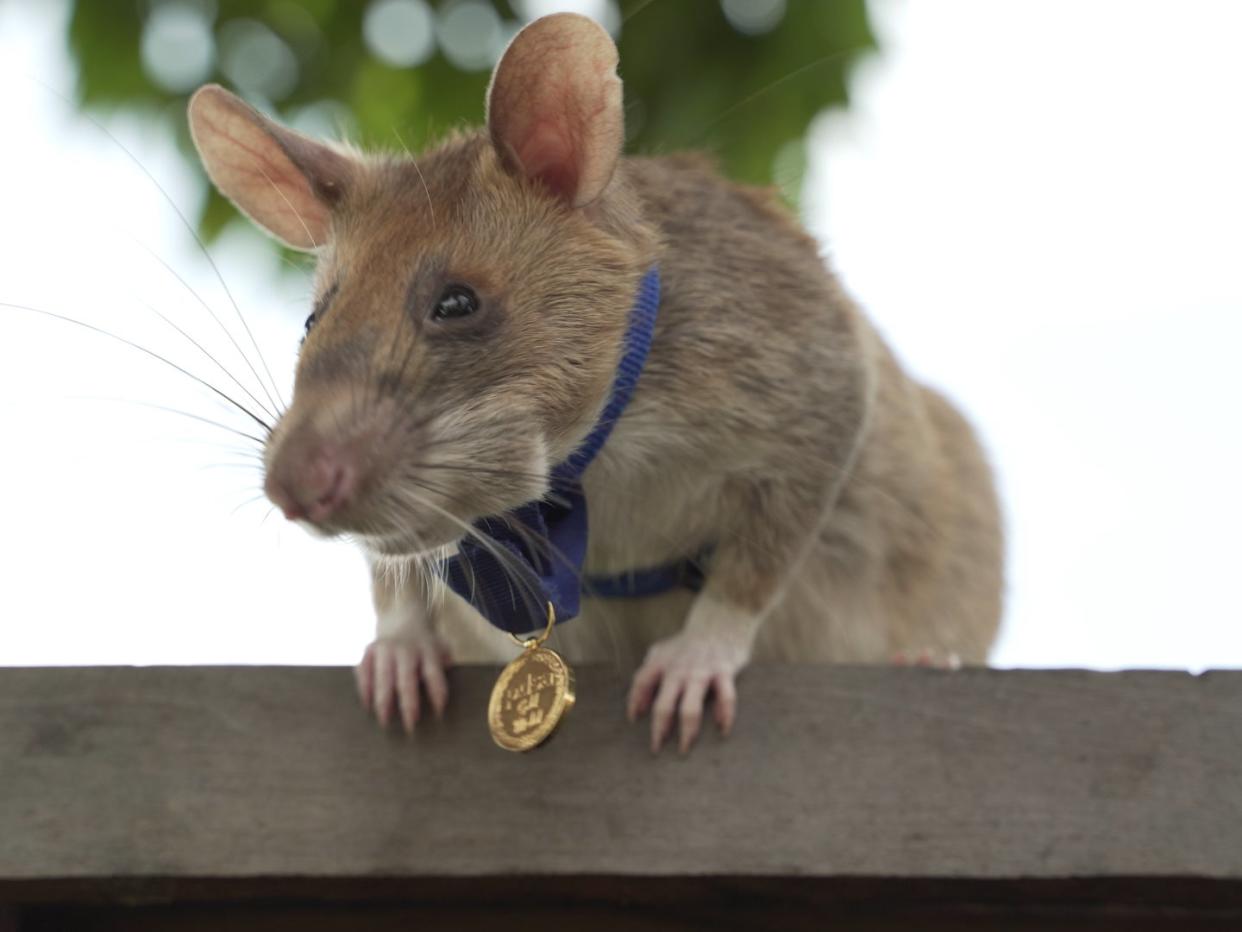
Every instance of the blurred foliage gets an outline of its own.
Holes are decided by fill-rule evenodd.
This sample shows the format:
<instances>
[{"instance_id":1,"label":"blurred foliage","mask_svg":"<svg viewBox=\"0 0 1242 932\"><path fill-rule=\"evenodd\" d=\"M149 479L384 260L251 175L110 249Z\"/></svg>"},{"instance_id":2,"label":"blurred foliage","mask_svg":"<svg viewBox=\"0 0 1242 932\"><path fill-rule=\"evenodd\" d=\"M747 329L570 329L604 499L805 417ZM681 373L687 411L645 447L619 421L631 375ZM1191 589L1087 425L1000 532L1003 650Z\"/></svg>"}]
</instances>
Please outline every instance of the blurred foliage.
<instances>
[{"instance_id":1,"label":"blurred foliage","mask_svg":"<svg viewBox=\"0 0 1242 932\"><path fill-rule=\"evenodd\" d=\"M363 25L371 3L345 0L74 0L68 42L78 66L78 102L92 112L142 111L158 124L157 132L175 133L188 158L193 156L183 111L192 86L170 87L151 66L151 20L172 13L199 18L203 65L191 82L217 81L234 89L256 105L297 126L321 132L333 124L362 146L421 148L451 127L480 123L493 54L524 19L522 0L488 0L499 19L499 38L487 63L474 70L459 69L438 47L419 65L404 68L385 63L369 46ZM731 0L733 10L785 8L779 22L768 31L749 35L732 25L718 0L622 0L610 9L619 22L620 72L625 84L628 151L655 153L691 148L713 151L732 177L755 183L779 182L786 196L796 200L805 161L803 139L810 122L822 109L847 102L846 74L852 61L875 46L863 0ZM229 50L241 32L264 40L250 43L251 72L284 61L289 78L269 96L237 82ZM203 234L213 238L237 213L213 190L199 219ZM441 23L454 6L481 0L429 2Z\"/></svg>"}]
</instances>

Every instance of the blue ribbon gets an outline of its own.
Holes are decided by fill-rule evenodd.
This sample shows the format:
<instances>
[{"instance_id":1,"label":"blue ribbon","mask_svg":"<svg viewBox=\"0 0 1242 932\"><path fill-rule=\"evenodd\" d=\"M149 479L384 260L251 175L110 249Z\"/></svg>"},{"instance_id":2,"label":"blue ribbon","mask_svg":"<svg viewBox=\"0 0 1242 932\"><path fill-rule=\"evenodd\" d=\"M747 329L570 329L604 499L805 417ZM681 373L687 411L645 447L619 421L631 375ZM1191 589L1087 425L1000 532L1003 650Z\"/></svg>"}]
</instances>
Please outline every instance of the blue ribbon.
<instances>
[{"instance_id":1,"label":"blue ribbon","mask_svg":"<svg viewBox=\"0 0 1242 932\"><path fill-rule=\"evenodd\" d=\"M580 609L582 568L585 561L588 532L587 505L581 483L583 473L602 447L631 399L649 352L660 299L660 276L655 266L643 278L628 322L623 351L606 408L585 441L564 461L553 468L551 475L552 490L545 499L529 503L503 516L484 518L474 523L478 533L466 536L448 565L447 580L452 590L470 602L492 625L514 634L522 634L544 627L548 602L552 605L558 622L576 617ZM606 595L647 595L679 585L691 585L696 581L677 565L611 578L593 577L587 581L588 593ZM647 588L640 591L626 585L625 580L642 580Z\"/></svg>"}]
</instances>

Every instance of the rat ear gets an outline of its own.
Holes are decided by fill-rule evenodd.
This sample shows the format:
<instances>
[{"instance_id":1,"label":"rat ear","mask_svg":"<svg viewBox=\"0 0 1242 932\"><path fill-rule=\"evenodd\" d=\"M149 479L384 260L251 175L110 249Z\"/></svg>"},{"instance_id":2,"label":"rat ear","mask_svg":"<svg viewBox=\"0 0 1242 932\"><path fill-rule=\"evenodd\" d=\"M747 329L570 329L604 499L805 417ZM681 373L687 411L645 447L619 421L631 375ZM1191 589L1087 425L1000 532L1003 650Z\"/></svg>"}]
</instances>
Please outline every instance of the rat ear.
<instances>
[{"instance_id":1,"label":"rat ear","mask_svg":"<svg viewBox=\"0 0 1242 932\"><path fill-rule=\"evenodd\" d=\"M617 49L607 32L591 19L575 14L563 13L542 17L521 30L509 45L494 72L488 94L488 125L493 145L508 170L541 180L552 192L575 207L585 206L601 195L613 176L624 137L621 83L615 72L618 61Z\"/></svg>"},{"instance_id":2,"label":"rat ear","mask_svg":"<svg viewBox=\"0 0 1242 932\"><path fill-rule=\"evenodd\" d=\"M351 171L351 160L328 146L281 126L257 112L238 97L214 84L201 87L189 101L188 114L192 137L207 172L217 189L256 223L294 249L313 250L328 241L332 208L340 200Z\"/></svg>"}]
</instances>

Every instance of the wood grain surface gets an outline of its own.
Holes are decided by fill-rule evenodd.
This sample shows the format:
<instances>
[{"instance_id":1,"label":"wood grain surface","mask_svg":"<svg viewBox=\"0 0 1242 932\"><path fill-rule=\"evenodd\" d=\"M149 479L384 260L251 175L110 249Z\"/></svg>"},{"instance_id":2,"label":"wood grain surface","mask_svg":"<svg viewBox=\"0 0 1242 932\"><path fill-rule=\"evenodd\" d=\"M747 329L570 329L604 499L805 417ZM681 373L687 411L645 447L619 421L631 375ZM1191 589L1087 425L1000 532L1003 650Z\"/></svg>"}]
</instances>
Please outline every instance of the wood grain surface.
<instances>
[{"instance_id":1,"label":"wood grain surface","mask_svg":"<svg viewBox=\"0 0 1242 932\"><path fill-rule=\"evenodd\" d=\"M978 900L993 880L1080 900L1088 890L1137 902L1179 889L1178 902L1242 905L1242 673L944 671L771 665L741 676L739 725L727 741L710 732L688 755L648 752L646 727L624 722L625 675L602 667L577 670L579 703L552 742L525 756L499 751L486 733L485 708L495 669L457 668L446 721L425 723L414 738L380 731L359 708L347 669L277 667L0 669L0 901L173 900L190 897L367 897L534 888L569 890L653 878L720 899L722 878L758 894L783 888L795 902L822 879L847 892L898 879L930 889L968 888Z\"/></svg>"}]
</instances>

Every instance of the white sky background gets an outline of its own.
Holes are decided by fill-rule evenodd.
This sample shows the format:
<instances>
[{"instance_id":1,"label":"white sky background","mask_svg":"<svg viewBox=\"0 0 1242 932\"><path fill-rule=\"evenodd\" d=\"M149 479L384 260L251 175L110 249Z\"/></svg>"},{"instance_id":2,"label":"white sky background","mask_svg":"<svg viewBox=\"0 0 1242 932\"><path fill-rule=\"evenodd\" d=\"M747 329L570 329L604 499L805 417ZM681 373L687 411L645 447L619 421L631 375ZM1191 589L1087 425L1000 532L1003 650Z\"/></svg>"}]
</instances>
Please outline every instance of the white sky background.
<instances>
[{"instance_id":1,"label":"white sky background","mask_svg":"<svg viewBox=\"0 0 1242 932\"><path fill-rule=\"evenodd\" d=\"M886 1L872 4L883 51L856 71L854 108L815 125L806 211L835 267L915 372L949 392L980 426L1000 474L1010 530L1009 606L995 662L1009 666L1242 666L1242 599L1234 582L1242 523L1242 430L1235 407L1242 396L1242 274L1242 122L1235 117L1242 80L1242 6L1230 1L992 0ZM0 488L4 494L0 573L0 664L123 663L353 663L369 638L372 622L363 563L348 546L313 540L252 499L259 485L229 434L171 414L103 399L124 398L168 405L244 426L182 377L132 350L64 324L0 307ZM68 94L73 80L57 4L0 4L0 175L6 182L0 225L0 299L69 314L132 337L225 384L143 301L174 318L243 376L245 371L200 305L138 243L171 263L244 341L220 284L165 200L123 151L35 79ZM285 393L307 299L307 282L285 274L251 234L238 233L211 250ZM188 217L197 214L195 175L148 123L109 120L108 126L159 180Z\"/></svg>"}]
</instances>

